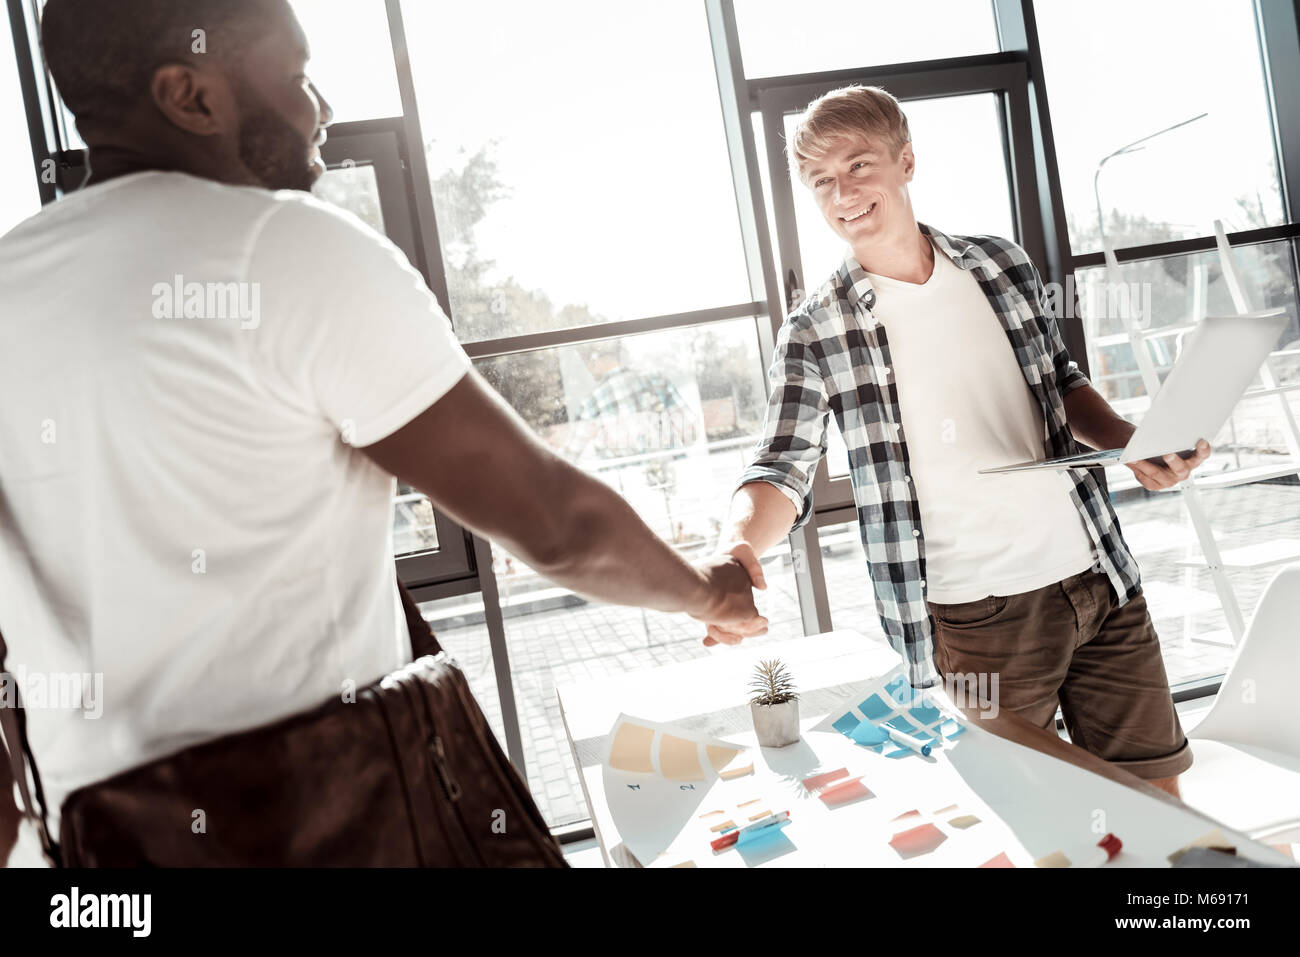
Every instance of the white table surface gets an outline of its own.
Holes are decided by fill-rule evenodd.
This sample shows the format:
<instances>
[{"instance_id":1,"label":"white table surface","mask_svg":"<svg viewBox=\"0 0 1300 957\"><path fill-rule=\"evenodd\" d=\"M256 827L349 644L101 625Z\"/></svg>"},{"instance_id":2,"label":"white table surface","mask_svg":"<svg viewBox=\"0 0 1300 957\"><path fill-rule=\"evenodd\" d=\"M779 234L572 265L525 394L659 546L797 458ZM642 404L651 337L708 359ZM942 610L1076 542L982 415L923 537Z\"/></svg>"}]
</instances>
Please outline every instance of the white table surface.
<instances>
[{"instance_id":1,"label":"white table surface","mask_svg":"<svg viewBox=\"0 0 1300 957\"><path fill-rule=\"evenodd\" d=\"M1168 855L1218 826L1243 856L1272 864L1292 865L1288 858L1176 802L1165 800L994 734L972 723L951 749L936 750L931 758L891 759L858 747L838 733L809 731L864 682L892 670L901 660L890 647L847 630L820 635L734 647L719 646L695 661L556 688L566 732L606 866L670 867L688 863L703 867L788 866L975 866L1003 851L1018 868L1052 852L1078 850L1098 840L1097 830L1118 834L1125 848L1108 866L1168 867ZM622 843L604 794L603 763L607 735L620 713L654 722L665 722L750 747L756 773L728 781L714 781L698 810L730 806L752 796L764 796L773 811L789 810L792 818L776 848L763 854L711 851L707 826L692 818L672 846L653 861L639 862ZM779 656L789 667L800 693L801 742L779 750L755 746L746 688L756 661ZM860 775L874 796L830 811L802 789L801 778L842 767ZM897 815L915 808L949 838L932 853L904 860L889 844ZM965 830L951 827L935 811L954 803L981 822Z\"/></svg>"}]
</instances>

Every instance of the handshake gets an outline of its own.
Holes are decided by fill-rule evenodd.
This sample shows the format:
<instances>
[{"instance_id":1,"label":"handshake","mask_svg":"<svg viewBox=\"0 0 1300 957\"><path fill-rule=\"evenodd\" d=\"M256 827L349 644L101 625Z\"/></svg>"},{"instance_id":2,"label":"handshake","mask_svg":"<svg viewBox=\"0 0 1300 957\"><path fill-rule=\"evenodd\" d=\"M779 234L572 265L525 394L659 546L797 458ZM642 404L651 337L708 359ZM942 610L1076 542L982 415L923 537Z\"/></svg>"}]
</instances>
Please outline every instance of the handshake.
<instances>
[{"instance_id":1,"label":"handshake","mask_svg":"<svg viewBox=\"0 0 1300 957\"><path fill-rule=\"evenodd\" d=\"M722 644L738 644L746 637L766 634L768 621L758 613L753 596L753 588L766 589L766 584L758 557L749 544L742 542L696 565L696 569L703 577L705 584L701 600L690 612L691 616L707 624L707 635L702 642L707 646Z\"/></svg>"}]
</instances>

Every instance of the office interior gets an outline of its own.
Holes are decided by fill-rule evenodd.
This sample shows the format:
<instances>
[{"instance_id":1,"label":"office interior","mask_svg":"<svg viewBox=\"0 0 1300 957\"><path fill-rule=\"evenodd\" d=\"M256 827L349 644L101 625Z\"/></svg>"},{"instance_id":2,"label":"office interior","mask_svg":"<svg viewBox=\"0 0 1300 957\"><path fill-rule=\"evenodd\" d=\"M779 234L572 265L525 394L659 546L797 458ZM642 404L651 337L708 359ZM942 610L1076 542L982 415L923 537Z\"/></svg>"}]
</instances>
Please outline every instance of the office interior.
<instances>
[{"instance_id":1,"label":"office interior","mask_svg":"<svg viewBox=\"0 0 1300 957\"><path fill-rule=\"evenodd\" d=\"M901 4L844 0L671 0L655 3L385 0L293 0L313 47L313 81L329 93L336 115L323 151L329 169L314 191L390 238L424 277L477 369L547 445L618 490L655 532L690 560L715 549L734 483L763 427L769 361L785 314L839 264L843 251L785 162L785 136L811 99L849 83L884 87L907 111L919 166L912 193L918 216L951 234L1005 235L1022 245L1062 303L1061 334L1078 366L1119 413L1138 423L1188 330L1207 316L1282 307L1290 323L1189 488L1152 493L1121 465L1104 470L1107 492L1138 562L1177 709L1192 743L1247 641L1280 672L1300 676L1284 570L1300 565L1300 302L1300 4L1291 0L1094 0L951 0ZM419 492L402 484L393 501L394 559L425 620L464 670L495 734L575 867L618 863L602 844L561 698L564 689L623 682L715 655L686 617L590 601L547 580L510 553L461 529ZM848 631L887 650L866 571L845 447L833 428L809 522L763 558L767 587L757 598L771 628L751 647ZM6 0L12 42L0 45L0 233L77 189L86 174L85 148L43 65L36 36L41 0ZM583 405L610 362L665 379L683 409L667 435L582 415ZM1300 723L1285 705L1273 718L1292 721L1283 785L1300 795ZM1293 828L1265 827L1262 843L1300 842L1300 807Z\"/></svg>"}]
</instances>

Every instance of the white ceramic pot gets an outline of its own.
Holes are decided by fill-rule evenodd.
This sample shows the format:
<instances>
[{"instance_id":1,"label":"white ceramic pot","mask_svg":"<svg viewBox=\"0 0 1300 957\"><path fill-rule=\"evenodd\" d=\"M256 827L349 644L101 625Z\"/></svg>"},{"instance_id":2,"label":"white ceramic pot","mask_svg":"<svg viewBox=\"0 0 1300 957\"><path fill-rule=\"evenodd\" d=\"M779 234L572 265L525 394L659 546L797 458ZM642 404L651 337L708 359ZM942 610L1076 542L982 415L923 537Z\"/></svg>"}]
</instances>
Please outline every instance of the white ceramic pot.
<instances>
[{"instance_id":1,"label":"white ceramic pot","mask_svg":"<svg viewBox=\"0 0 1300 957\"><path fill-rule=\"evenodd\" d=\"M775 705L750 704L754 727L759 745L765 747L785 747L798 741L800 737L798 698Z\"/></svg>"}]
</instances>

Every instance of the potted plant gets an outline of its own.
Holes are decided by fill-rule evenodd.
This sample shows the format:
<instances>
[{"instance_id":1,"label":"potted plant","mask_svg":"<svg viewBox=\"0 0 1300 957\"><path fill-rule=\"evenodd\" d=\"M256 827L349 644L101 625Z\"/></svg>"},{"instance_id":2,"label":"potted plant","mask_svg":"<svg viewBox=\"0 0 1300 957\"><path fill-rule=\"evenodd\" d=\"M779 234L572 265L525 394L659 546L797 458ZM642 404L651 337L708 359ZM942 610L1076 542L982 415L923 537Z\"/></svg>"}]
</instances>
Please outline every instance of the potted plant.
<instances>
[{"instance_id":1,"label":"potted plant","mask_svg":"<svg viewBox=\"0 0 1300 957\"><path fill-rule=\"evenodd\" d=\"M782 748L799 740L799 722L798 697L791 677L785 665L778 659L760 661L756 667L749 688L755 695L751 700L751 712L759 746Z\"/></svg>"}]
</instances>

